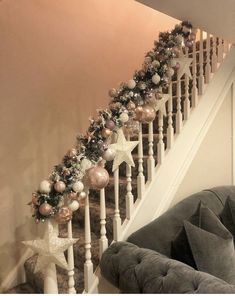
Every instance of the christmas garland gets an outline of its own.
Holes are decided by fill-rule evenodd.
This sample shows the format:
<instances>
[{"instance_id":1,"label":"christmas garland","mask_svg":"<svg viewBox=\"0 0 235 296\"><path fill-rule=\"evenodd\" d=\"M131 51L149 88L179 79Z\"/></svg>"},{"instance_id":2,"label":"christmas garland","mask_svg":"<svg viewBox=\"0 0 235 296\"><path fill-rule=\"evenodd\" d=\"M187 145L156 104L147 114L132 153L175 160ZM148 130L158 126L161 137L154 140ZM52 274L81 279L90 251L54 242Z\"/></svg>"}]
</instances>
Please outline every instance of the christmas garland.
<instances>
[{"instance_id":1,"label":"christmas garland","mask_svg":"<svg viewBox=\"0 0 235 296\"><path fill-rule=\"evenodd\" d=\"M135 72L132 79L125 83L123 83L116 89L112 89L108 92L111 99L108 109L98 111L97 119L90 118L90 125L85 135L78 135L76 147L68 151L63 158L62 163L55 166L48 180L44 180L39 184L39 188L32 195L32 200L30 203L36 223L52 217L59 223L67 223L72 217L72 212L79 208L78 200L86 197L86 193L83 188L102 189L108 184L109 178L108 172L98 163L103 159L107 161L113 160L115 153L109 146L112 133L123 127L130 133L134 133L138 131L139 122L151 122L156 116L156 107L158 103L163 97L175 72L179 69L180 64L174 60L181 52L182 46L191 47L192 43L195 39L195 32L192 31L192 26L188 21L184 21L169 32L163 32L159 34L159 40L154 41L154 48L146 54L143 65L141 70Z\"/></svg>"}]
</instances>

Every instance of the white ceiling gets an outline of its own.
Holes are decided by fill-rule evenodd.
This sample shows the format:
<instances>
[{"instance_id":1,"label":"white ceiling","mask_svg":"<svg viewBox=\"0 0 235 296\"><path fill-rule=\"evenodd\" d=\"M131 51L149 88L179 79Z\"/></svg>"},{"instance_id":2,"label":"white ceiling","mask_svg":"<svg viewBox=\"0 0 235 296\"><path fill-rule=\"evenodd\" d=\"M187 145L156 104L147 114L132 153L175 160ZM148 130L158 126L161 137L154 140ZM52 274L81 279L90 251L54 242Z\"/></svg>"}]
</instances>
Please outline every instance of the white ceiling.
<instances>
[{"instance_id":1,"label":"white ceiling","mask_svg":"<svg viewBox=\"0 0 235 296\"><path fill-rule=\"evenodd\" d=\"M172 17L176 18L180 20L187 20L191 21L194 26L201 28L206 31L223 38L235 42L235 0L190 0L192 1L184 0L135 0L154 9L164 13Z\"/></svg>"}]
</instances>

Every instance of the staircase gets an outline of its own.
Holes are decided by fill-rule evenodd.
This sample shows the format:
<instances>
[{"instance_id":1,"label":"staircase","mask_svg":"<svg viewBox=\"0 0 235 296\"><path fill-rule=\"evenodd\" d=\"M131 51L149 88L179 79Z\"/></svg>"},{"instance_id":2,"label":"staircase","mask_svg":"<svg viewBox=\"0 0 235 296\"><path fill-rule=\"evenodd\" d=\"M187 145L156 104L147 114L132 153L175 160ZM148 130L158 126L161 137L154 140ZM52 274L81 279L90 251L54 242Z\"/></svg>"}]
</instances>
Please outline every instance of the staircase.
<instances>
[{"instance_id":1,"label":"staircase","mask_svg":"<svg viewBox=\"0 0 235 296\"><path fill-rule=\"evenodd\" d=\"M106 188L99 191L90 190L89 196L80 201L80 208L74 213L72 222L73 228L73 237L80 239L74 246L74 276L70 274L69 279L74 278L76 293L89 292L97 292L98 280L95 271L99 264L99 259L106 247L114 240L122 240L127 235L128 223L132 221L135 211L144 197L139 193L152 186L154 178L157 171L163 164L174 144L175 139L181 137L181 133L185 127L185 123L190 120L190 114L194 111L207 92L205 86L213 81L213 76L226 58L231 46L226 41L204 33L200 29L197 38L192 47L182 49L185 55L194 59L190 67L192 75L192 80L186 74L179 78L175 73L167 91L169 98L166 107L167 116L163 116L163 113L159 111L154 121L149 123L140 123L140 128L138 134L130 135L126 134L127 139L139 141L138 147L133 150L133 156L135 167L131 168L123 162L120 166L118 175L112 172L112 162L106 162L106 168L110 175L110 182ZM37 254L25 261L26 282L8 291L7 293L43 293L43 276L41 272L34 274L34 269L37 258ZM56 266L59 293L67 293L69 287L73 282L68 283L68 272ZM59 233L61 237L67 237L67 225L60 225ZM158 200L153 204L154 212L158 211ZM89 266L89 272L84 266L85 261L85 266ZM86 280L84 281L84 271ZM89 252L91 250L91 259Z\"/></svg>"}]
</instances>

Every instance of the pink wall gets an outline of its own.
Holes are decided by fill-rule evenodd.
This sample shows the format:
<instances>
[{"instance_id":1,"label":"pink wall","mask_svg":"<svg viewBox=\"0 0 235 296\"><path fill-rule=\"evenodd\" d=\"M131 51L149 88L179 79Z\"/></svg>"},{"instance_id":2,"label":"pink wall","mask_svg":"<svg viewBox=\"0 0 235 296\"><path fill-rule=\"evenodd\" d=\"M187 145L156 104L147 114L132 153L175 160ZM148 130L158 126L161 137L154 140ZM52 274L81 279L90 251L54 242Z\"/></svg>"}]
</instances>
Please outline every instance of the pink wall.
<instances>
[{"instance_id":1,"label":"pink wall","mask_svg":"<svg viewBox=\"0 0 235 296\"><path fill-rule=\"evenodd\" d=\"M89 115L94 114L96 109L107 105L108 99L107 92L109 88L114 87L120 82L130 79L135 69L140 68L145 52L152 48L154 38L158 36L158 31L170 28L175 25L175 20L159 13L132 0L9 0L2 0L0 4L0 120L0 195L1 201L0 214L2 223L0 225L1 240L0 245L0 283L4 286L11 285L15 274L14 268L24 250L18 241L35 237L34 227L29 227L31 222L29 209L26 205L30 198L31 193L37 186L40 180L48 175L53 165L59 162L64 153L73 145L77 133L86 129Z\"/></svg>"}]
</instances>

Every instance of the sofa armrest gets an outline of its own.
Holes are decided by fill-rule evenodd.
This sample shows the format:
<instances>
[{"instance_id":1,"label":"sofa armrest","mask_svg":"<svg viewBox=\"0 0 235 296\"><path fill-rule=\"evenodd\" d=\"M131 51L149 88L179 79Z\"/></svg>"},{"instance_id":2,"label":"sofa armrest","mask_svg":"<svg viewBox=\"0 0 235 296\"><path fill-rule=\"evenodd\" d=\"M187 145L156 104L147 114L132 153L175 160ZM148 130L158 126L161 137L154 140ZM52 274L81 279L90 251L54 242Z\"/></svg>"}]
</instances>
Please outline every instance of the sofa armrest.
<instances>
[{"instance_id":1,"label":"sofa armrest","mask_svg":"<svg viewBox=\"0 0 235 296\"><path fill-rule=\"evenodd\" d=\"M100 266L102 275L115 286L125 293L235 293L235 286L231 285L220 279L206 273L197 271L187 265L175 260L167 258L166 256L151 250L137 247L137 246L127 242L118 242L112 244L104 253L101 259Z\"/></svg>"}]
</instances>

